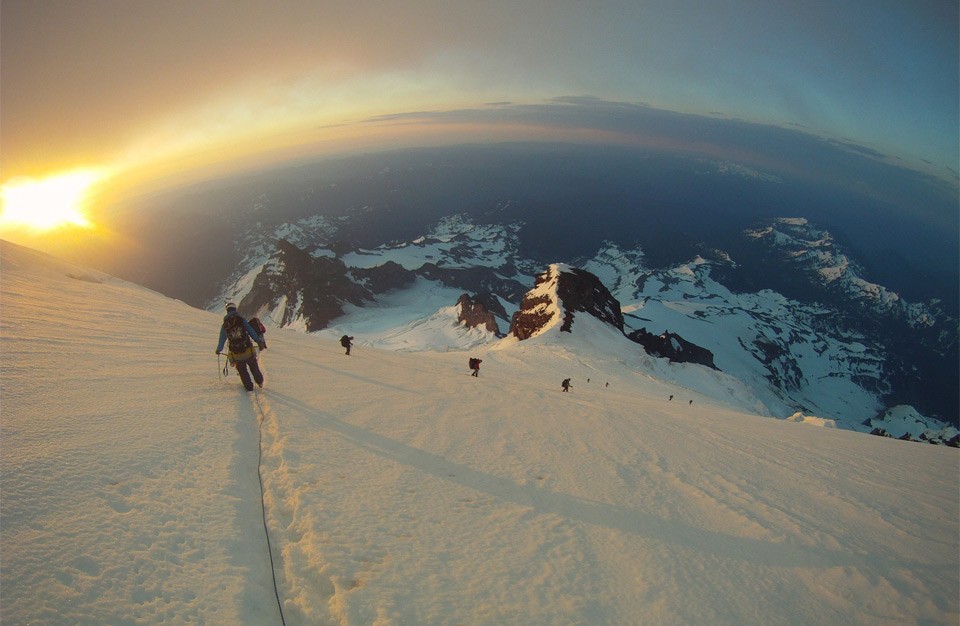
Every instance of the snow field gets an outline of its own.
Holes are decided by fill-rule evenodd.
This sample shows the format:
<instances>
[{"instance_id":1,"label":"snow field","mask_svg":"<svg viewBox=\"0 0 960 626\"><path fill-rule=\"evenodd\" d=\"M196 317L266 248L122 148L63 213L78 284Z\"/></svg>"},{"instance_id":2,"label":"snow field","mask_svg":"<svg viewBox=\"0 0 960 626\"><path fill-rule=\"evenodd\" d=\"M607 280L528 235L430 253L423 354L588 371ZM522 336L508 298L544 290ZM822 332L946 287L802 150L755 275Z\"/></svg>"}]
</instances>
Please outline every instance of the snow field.
<instances>
[{"instance_id":1,"label":"snow field","mask_svg":"<svg viewBox=\"0 0 960 626\"><path fill-rule=\"evenodd\" d=\"M267 388L247 395L234 375L219 381L213 352L220 318L134 286L87 272L81 281L66 276L78 271L4 242L0 279L2 357L0 617L4 623L79 624L280 624L261 515L257 460L261 434L267 523L286 624L303 624L955 624L958 618L958 479L956 450L762 418L743 412L744 399L717 379L710 397L659 377L659 364L618 348L611 336L577 317L574 336L553 334L458 352L389 352L357 344L349 358L332 339L269 328L263 359ZM483 358L479 379L469 376L468 356ZM572 377L571 393L560 393L560 380Z\"/></svg>"},{"instance_id":2,"label":"snow field","mask_svg":"<svg viewBox=\"0 0 960 626\"><path fill-rule=\"evenodd\" d=\"M330 476L324 486L298 497L305 511L316 513L328 551L323 560L351 568L323 570L343 593L329 619L362 623L638 623L637 602L645 607L643 623L689 623L690 619L721 623L790 623L794 614L845 621L862 610L855 599L834 598L832 584L851 585L844 568L870 567L871 559L843 554L850 541L862 542L866 554L891 549L857 531L839 542L835 526L847 515L851 526L873 525L857 518L871 502L846 496L840 487L823 490L823 483L835 482L836 465L820 470L806 466L824 439L810 434L809 447L796 451L797 440L770 446L773 433L805 440L808 433L772 428L750 448L727 431L738 426L765 430L778 423L714 407L706 414L695 404L669 403L657 384L626 390L631 374L622 374L608 387L585 362L570 394L560 394L558 382L577 359L554 358L555 365L507 349L486 352L479 380L468 376L465 354L419 354L417 358L359 348L347 358L336 344L320 345L314 358L303 358L296 368L317 368L317 399L298 403L282 396L289 431L301 434L284 447L300 462L310 455L354 467ZM378 399L354 395L356 381L392 390L389 411ZM706 433L711 437L702 461L675 454ZM299 374L292 370L275 375L264 397L275 407L274 395ZM343 509L362 509L374 522L351 528L343 525ZM830 457L864 438L849 432L846 443L834 446ZM380 546L353 559L345 546ZM759 585L771 592L759 599L747 590ZM885 476L884 465L871 463L864 470ZM823 584L824 570L834 570L838 582ZM413 573L428 573L424 581L411 585ZM274 373L277 350L265 355ZM651 423L642 422L638 402L650 416ZM811 598L823 598L825 605L810 609ZM769 466L769 455L791 459ZM870 619L888 610L880 603ZM302 434L330 430L314 439ZM330 370L330 358L343 364Z\"/></svg>"},{"instance_id":3,"label":"snow field","mask_svg":"<svg viewBox=\"0 0 960 626\"><path fill-rule=\"evenodd\" d=\"M247 496L249 477L238 451L250 434L230 419L232 412L219 394L212 348L201 358L194 350L202 333L209 336L209 324L200 324L192 309L149 292L78 268L73 279L39 258L23 263L9 257L5 242L2 263L2 436L2 514L2 622L29 624L126 624L176 622L262 623L263 613L253 588L268 585L257 550L251 563L239 539L258 540L248 523L258 510Z\"/></svg>"}]
</instances>

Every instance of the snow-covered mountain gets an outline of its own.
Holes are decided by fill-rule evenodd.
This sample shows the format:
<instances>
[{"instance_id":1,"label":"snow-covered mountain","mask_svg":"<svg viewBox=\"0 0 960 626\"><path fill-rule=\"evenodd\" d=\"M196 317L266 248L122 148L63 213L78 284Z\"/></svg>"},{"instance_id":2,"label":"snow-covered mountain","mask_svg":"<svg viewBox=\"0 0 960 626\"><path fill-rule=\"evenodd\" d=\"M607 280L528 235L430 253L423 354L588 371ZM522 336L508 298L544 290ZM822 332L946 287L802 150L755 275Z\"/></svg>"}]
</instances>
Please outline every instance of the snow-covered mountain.
<instances>
[{"instance_id":1,"label":"snow-covered mountain","mask_svg":"<svg viewBox=\"0 0 960 626\"><path fill-rule=\"evenodd\" d=\"M521 340L529 339L556 327L562 332L570 332L578 314L582 313L593 317L623 332L623 318L619 303L593 274L561 264L554 264L536 277L534 288L525 295L520 307L511 320L510 334Z\"/></svg>"},{"instance_id":2,"label":"snow-covered mountain","mask_svg":"<svg viewBox=\"0 0 960 626\"><path fill-rule=\"evenodd\" d=\"M766 395L773 414L786 418L798 410L835 419L852 427L879 411L882 395L887 392L881 349L860 334L841 331L833 325L833 312L826 306L801 304L769 290L752 293L734 293L712 279L715 264L701 259L670 270L650 272L642 279L642 287L621 291L628 327L673 331L711 352L718 368L737 377ZM605 259L616 258L616 250L608 249L602 254Z\"/></svg>"},{"instance_id":3,"label":"snow-covered mountain","mask_svg":"<svg viewBox=\"0 0 960 626\"><path fill-rule=\"evenodd\" d=\"M511 320L510 334L522 341L559 327L560 332L571 332L578 315L583 314L590 316L625 334L626 338L643 346L650 356L667 358L670 363L696 363L714 369L713 356L709 351L686 340L674 333L652 334L639 329L627 334L620 304L596 276L584 270L572 268L564 264L554 264L536 278L535 287L525 295L520 307Z\"/></svg>"},{"instance_id":4,"label":"snow-covered mountain","mask_svg":"<svg viewBox=\"0 0 960 626\"><path fill-rule=\"evenodd\" d=\"M819 286L859 306L862 310L901 320L914 328L931 327L937 325L938 311L923 303L908 303L897 294L864 278L866 271L834 239L831 233L810 223L805 218L782 218L768 221L761 227L745 232L748 237L757 241L779 261L787 263L797 268L810 284ZM955 324L957 320L943 320Z\"/></svg>"},{"instance_id":5,"label":"snow-covered mountain","mask_svg":"<svg viewBox=\"0 0 960 626\"><path fill-rule=\"evenodd\" d=\"M614 324L659 357L714 366L755 391L760 414L786 418L800 412L833 420L843 427L870 432L867 422L891 407L909 403L951 422L958 417L935 398L944 398L943 380L949 377L950 355L957 350L955 321L922 304L909 304L892 292L861 278L862 271L828 234L802 219L781 219L743 233L743 257L777 275L777 285L802 284L805 289L791 297L770 288L744 289L741 281L747 271L725 251L707 249L692 261L667 268L649 268L642 247L624 248L608 241L591 256L570 260L565 275L579 270L594 277L616 304L606 303ZM368 249L345 243L335 222L312 217L278 227L269 235L257 230L237 244L248 256L208 308L217 310L225 299L239 300L242 312L270 320L276 325L339 335L346 332L369 344L407 349L421 342L402 339L409 331L422 336L424 327L458 323L453 315L437 317L441 311L456 305L463 294L483 299L501 327L511 327L532 287L537 290L544 265L522 254L518 237L525 224L503 219L506 209L493 222L479 223L464 213L443 217L417 237ZM431 345L451 350L477 344L478 336L449 329L450 346L434 340ZM495 331L479 341L496 342ZM935 441L952 438L946 430ZM770 258L756 263L758 253Z\"/></svg>"},{"instance_id":6,"label":"snow-covered mountain","mask_svg":"<svg viewBox=\"0 0 960 626\"><path fill-rule=\"evenodd\" d=\"M404 335L409 352L358 344L350 357L325 333L270 327L262 360L267 386L249 395L213 355L221 318L128 282L3 242L0 246L0 378L3 418L0 422L0 588L0 620L5 624L334 624L512 625L647 624L956 624L960 611L956 589L960 583L957 450L827 428L827 418L800 415L788 422L757 417L754 390L723 371L651 357L606 320L578 311L568 333L555 326L523 341L511 336L456 351L454 333L445 336L446 353L429 344L443 332L487 333L457 325L455 305L418 318ZM417 284L361 309L345 305L348 320L386 304L382 312L434 307L435 287L418 277ZM479 378L470 377L466 362L472 355L483 359ZM885 423L917 418L898 409ZM572 378L571 393L560 393L560 380Z\"/></svg>"},{"instance_id":7,"label":"snow-covered mountain","mask_svg":"<svg viewBox=\"0 0 960 626\"><path fill-rule=\"evenodd\" d=\"M221 291L238 300L242 311L254 311L282 327L293 325L311 331L324 329L332 319L340 316L344 305L372 304L380 296L425 282L457 293L447 304L453 306L464 291L473 296L491 295L486 300L489 309L505 323L509 323L508 308L515 308L526 289L526 283L533 264L520 258L514 243L518 225L478 226L465 216L455 215L441 220L425 235L414 240L368 250L348 247L336 238L336 231L328 222L306 219L294 226L284 224L276 230L275 237L253 236L238 243L238 248L248 251L244 261ZM218 296L208 308L219 308L223 298ZM308 229L318 223L322 226L315 232Z\"/></svg>"}]
</instances>

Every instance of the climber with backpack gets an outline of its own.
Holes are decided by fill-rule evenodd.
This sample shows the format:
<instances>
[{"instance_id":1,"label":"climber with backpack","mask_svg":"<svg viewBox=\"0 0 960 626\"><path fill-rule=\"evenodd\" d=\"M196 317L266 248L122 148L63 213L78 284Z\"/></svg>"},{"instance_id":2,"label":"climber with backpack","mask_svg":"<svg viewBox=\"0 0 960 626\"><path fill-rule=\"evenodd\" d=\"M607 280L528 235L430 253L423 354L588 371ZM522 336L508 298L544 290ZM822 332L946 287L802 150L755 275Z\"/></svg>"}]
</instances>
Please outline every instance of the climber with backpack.
<instances>
[{"instance_id":1,"label":"climber with backpack","mask_svg":"<svg viewBox=\"0 0 960 626\"><path fill-rule=\"evenodd\" d=\"M478 377L480 364L482 363L482 360L478 358L470 358L468 363L469 367L472 371L472 377Z\"/></svg>"},{"instance_id":2,"label":"climber with backpack","mask_svg":"<svg viewBox=\"0 0 960 626\"><path fill-rule=\"evenodd\" d=\"M256 322L257 329L238 313L236 305L232 302L227 302L226 307L227 313L223 319L216 351L218 355L222 353L225 344L229 344L227 355L229 363L236 368L246 390L252 392L254 381L262 389L264 378L260 369L253 343L263 352L267 347L263 337L264 328L258 319L254 318L250 322Z\"/></svg>"},{"instance_id":3,"label":"climber with backpack","mask_svg":"<svg viewBox=\"0 0 960 626\"><path fill-rule=\"evenodd\" d=\"M343 335L340 340L341 345L346 349L345 355L350 355L350 349L352 345L353 336Z\"/></svg>"}]
</instances>

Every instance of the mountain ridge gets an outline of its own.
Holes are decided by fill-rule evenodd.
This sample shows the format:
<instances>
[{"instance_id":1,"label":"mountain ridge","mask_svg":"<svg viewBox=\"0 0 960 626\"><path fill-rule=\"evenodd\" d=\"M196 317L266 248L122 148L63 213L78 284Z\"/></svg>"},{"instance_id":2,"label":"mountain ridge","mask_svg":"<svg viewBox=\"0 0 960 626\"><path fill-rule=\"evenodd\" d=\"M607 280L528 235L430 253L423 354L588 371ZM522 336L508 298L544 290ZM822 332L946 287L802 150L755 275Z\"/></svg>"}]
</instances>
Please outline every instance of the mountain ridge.
<instances>
[{"instance_id":1,"label":"mountain ridge","mask_svg":"<svg viewBox=\"0 0 960 626\"><path fill-rule=\"evenodd\" d=\"M755 386L768 388L773 413L786 417L799 410L836 419L847 427L858 428L893 405L912 404L948 421L955 420L949 395L949 355L957 346L950 329L951 318L922 304L909 304L891 292L861 278L855 262L832 242L828 233L801 218L781 218L744 233L745 242L760 240L784 257L778 263L802 262L802 268L788 275L833 300L805 303L787 298L773 290L735 291L720 283L743 269L733 257L720 250L707 249L692 262L665 269L649 269L642 248L623 249L610 241L590 258L576 260L586 272L596 275L623 308L622 332L640 337L677 335L704 350L702 362L734 373ZM453 306L464 292L471 296L490 294L491 311L505 323L510 322L539 271L536 261L523 257L517 244L520 222L478 224L466 214L445 216L413 240L368 249L344 245L335 227L323 219L319 230L300 230L302 239L312 241L312 256L342 265L345 278L365 290L379 271L394 277L377 284L377 292L358 302L350 287L338 300L356 306L372 305L398 290L413 289L417 279L457 292L441 306ZM291 323L285 315L242 301L244 313ZM222 298L244 297L249 273L226 286ZM338 328L350 326L349 317L326 316ZM926 368L926 382L916 382L911 376L916 367ZM889 326L907 329L893 338L883 336ZM303 224L278 230L286 234L303 228ZM936 361L922 355L943 352ZM867 320L860 312L866 308L871 314ZM437 308L419 315L433 315Z\"/></svg>"}]
</instances>

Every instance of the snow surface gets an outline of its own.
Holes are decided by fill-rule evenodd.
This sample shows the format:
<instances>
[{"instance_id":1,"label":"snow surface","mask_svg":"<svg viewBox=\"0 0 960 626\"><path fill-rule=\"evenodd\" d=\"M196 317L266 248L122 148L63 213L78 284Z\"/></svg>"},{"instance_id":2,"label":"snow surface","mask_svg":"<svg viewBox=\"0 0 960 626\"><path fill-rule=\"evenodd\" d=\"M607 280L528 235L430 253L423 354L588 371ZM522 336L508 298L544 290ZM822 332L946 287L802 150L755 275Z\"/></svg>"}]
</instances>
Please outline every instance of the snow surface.
<instances>
[{"instance_id":1,"label":"snow surface","mask_svg":"<svg viewBox=\"0 0 960 626\"><path fill-rule=\"evenodd\" d=\"M869 428L882 428L892 437L899 438L909 433L915 438L948 440L960 434L960 430L952 426L945 426L940 422L921 415L913 407L905 405L898 405L887 410L880 416L869 420Z\"/></svg>"},{"instance_id":2,"label":"snow surface","mask_svg":"<svg viewBox=\"0 0 960 626\"><path fill-rule=\"evenodd\" d=\"M214 354L220 317L136 286L4 242L0 248L0 338L2 345L0 448L0 621L5 624L280 624L257 475L261 474L279 598L286 624L499 624L956 624L958 620L958 450L756 417L738 408L737 394L722 402L660 377L655 359L623 350L609 329L580 315L575 334L550 332L521 343L512 338L467 352L399 352L357 345L349 358L330 337L268 329L265 390L246 394L234 375L220 380ZM484 359L478 379L469 375L468 356ZM559 391L565 377L574 380L570 394Z\"/></svg>"}]
</instances>

